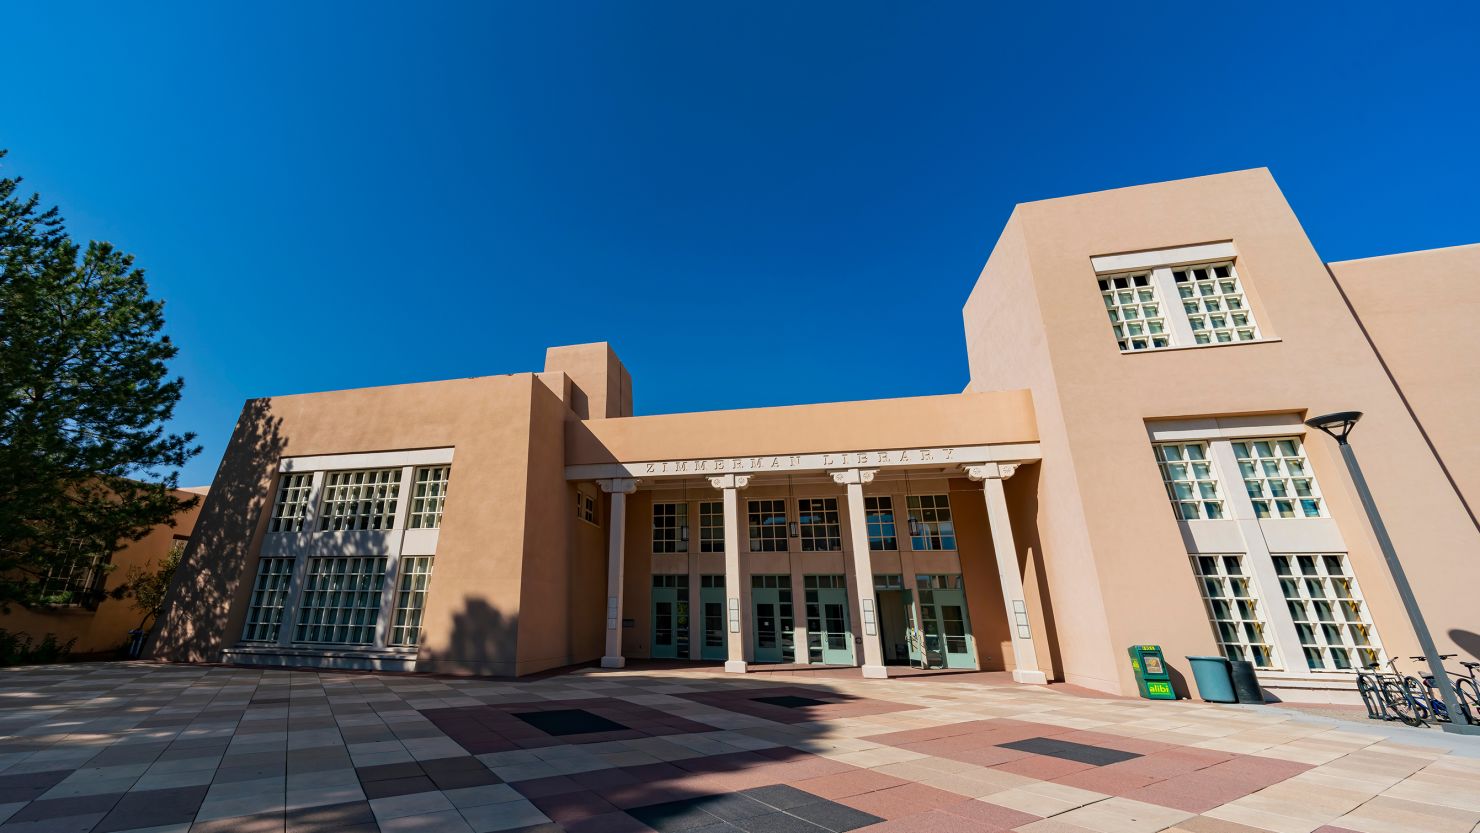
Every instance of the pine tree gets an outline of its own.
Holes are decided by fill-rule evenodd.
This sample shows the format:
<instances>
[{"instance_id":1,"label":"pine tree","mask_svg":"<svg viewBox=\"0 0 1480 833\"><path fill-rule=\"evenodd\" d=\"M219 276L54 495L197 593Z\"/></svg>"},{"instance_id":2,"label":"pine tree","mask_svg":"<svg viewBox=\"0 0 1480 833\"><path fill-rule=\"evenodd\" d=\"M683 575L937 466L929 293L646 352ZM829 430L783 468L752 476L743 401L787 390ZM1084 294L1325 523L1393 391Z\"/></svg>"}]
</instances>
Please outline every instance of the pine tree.
<instances>
[{"instance_id":1,"label":"pine tree","mask_svg":"<svg viewBox=\"0 0 1480 833\"><path fill-rule=\"evenodd\" d=\"M163 302L150 298L143 270L133 267L133 257L104 242L91 242L84 250L70 239L56 207L41 210L39 195L19 196L20 178L0 178L0 605L93 602L77 596L78 589L54 578L84 571L160 524L173 524L174 515L198 501L174 497L178 468L200 451L192 434L175 435L164 430L182 393L183 379L170 377L166 365L178 349L163 333Z\"/></svg>"}]
</instances>

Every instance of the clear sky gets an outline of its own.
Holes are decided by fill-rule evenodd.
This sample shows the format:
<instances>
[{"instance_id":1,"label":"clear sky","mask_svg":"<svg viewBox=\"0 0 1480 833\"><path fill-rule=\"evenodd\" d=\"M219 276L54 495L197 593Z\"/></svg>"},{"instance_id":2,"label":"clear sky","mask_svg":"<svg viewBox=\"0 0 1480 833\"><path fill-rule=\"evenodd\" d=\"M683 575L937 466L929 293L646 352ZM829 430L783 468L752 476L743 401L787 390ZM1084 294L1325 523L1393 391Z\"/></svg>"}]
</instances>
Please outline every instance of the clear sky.
<instances>
[{"instance_id":1,"label":"clear sky","mask_svg":"<svg viewBox=\"0 0 1480 833\"><path fill-rule=\"evenodd\" d=\"M46 3L0 6L0 146L12 149L3 169L62 207L76 236L110 240L137 255L165 309L187 387L174 427L198 432L206 451L182 473L182 484L208 483L246 397L537 370L547 345L609 340L632 371L640 414L959 391L967 380L959 309L1015 202L1268 165L1324 258L1337 260L1480 241L1480 17L1473 4L1119 4L594 2L590 3Z\"/></svg>"}]
</instances>

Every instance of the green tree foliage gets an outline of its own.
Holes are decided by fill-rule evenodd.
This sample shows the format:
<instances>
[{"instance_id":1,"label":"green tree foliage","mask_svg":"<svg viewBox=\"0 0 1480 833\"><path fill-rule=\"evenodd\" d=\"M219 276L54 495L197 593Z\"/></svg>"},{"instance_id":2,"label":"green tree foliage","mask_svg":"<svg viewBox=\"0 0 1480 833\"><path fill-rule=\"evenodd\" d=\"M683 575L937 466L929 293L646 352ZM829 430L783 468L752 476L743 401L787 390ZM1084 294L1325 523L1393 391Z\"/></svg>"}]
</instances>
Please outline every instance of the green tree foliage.
<instances>
[{"instance_id":1,"label":"green tree foliage","mask_svg":"<svg viewBox=\"0 0 1480 833\"><path fill-rule=\"evenodd\" d=\"M69 238L57 208L41 210L39 195L20 196L19 178L0 178L0 605L45 603L46 577L72 570L79 559L96 558L106 563L111 554L195 503L174 497L178 468L200 451L190 435L167 434L164 427L181 395L183 379L169 377L166 364L178 350L163 333L163 302L150 298L143 271L133 267L133 257L106 243L92 242L84 250Z\"/></svg>"},{"instance_id":2,"label":"green tree foliage","mask_svg":"<svg viewBox=\"0 0 1480 833\"><path fill-rule=\"evenodd\" d=\"M151 561L146 564L131 566L125 576L124 582L110 593L115 598L130 598L134 609L143 615L138 627L142 630L162 610L170 583L181 561L184 550L184 542L176 541L166 555L158 562Z\"/></svg>"}]
</instances>

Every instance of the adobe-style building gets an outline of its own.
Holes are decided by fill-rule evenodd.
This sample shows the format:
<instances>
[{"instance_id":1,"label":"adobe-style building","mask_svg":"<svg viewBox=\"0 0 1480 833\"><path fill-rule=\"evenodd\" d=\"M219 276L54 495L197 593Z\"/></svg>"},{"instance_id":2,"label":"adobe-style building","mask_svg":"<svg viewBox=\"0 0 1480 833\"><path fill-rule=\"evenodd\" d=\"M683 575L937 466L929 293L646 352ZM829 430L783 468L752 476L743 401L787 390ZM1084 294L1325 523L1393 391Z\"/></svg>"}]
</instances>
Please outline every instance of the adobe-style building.
<instances>
[{"instance_id":1,"label":"adobe-style building","mask_svg":"<svg viewBox=\"0 0 1480 833\"><path fill-rule=\"evenodd\" d=\"M1219 653L1255 662L1271 695L1297 701L1351 698L1355 667L1419 650L1333 441L1301 424L1306 417L1342 409L1366 413L1352 440L1442 650L1480 655L1480 619L1469 582L1480 550L1480 446L1468 432L1480 395L1480 245L1334 264L1322 263L1268 172L1262 169L1023 204L1010 218L963 309L972 378L963 392L930 397L633 417L632 378L606 343L550 348L543 371L248 401L204 508L152 653L168 660L519 675L594 659L611 668L635 657L711 662L738 673L758 663L851 664L872 678L907 664L1008 671L1021 683L1063 680L1111 693L1135 693L1126 647L1156 642L1185 674L1184 656Z\"/></svg>"}]
</instances>

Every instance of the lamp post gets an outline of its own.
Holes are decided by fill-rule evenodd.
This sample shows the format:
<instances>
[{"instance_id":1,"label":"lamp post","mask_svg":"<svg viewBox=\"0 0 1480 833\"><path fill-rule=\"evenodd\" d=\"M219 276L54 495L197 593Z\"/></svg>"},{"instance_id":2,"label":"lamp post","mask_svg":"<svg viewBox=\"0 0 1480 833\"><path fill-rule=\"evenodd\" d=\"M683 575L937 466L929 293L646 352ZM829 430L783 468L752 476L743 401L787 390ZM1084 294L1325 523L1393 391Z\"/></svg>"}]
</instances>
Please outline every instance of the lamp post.
<instances>
[{"instance_id":1,"label":"lamp post","mask_svg":"<svg viewBox=\"0 0 1480 833\"><path fill-rule=\"evenodd\" d=\"M1460 705L1454 688L1443 666L1432 637L1355 456L1347 438L1362 415L1358 410L1328 414L1306 420L1306 425L1320 430L1335 439L1392 577L1451 720L1441 726L1446 731L1463 734L1480 734L1480 726L1470 725Z\"/></svg>"}]
</instances>

